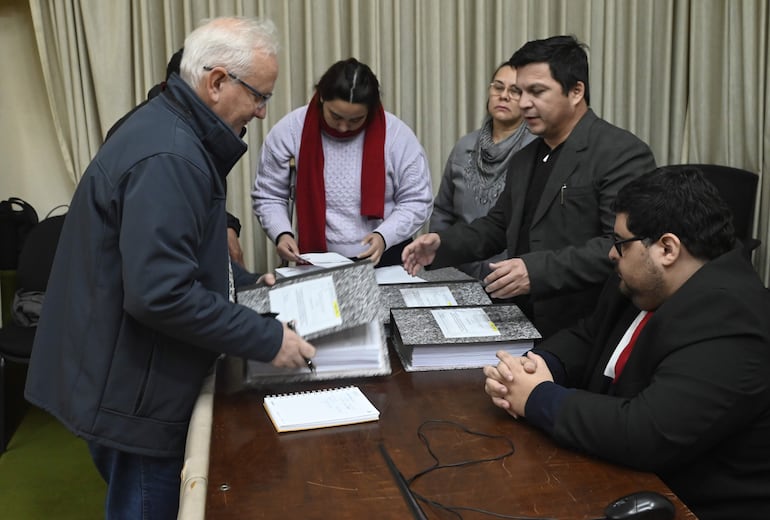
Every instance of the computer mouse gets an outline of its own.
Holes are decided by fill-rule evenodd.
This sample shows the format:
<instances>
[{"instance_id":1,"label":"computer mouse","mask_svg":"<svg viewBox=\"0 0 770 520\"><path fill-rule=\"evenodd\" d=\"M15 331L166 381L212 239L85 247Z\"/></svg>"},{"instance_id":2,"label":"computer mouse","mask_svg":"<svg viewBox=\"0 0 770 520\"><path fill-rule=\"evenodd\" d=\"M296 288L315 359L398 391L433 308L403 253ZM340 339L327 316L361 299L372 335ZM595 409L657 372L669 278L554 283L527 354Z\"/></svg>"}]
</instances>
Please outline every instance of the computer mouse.
<instances>
[{"instance_id":1,"label":"computer mouse","mask_svg":"<svg viewBox=\"0 0 770 520\"><path fill-rule=\"evenodd\" d=\"M609 504L605 510L605 514L606 520L673 520L675 513L675 509L673 503L666 497L656 492L648 491L641 491L620 498Z\"/></svg>"}]
</instances>

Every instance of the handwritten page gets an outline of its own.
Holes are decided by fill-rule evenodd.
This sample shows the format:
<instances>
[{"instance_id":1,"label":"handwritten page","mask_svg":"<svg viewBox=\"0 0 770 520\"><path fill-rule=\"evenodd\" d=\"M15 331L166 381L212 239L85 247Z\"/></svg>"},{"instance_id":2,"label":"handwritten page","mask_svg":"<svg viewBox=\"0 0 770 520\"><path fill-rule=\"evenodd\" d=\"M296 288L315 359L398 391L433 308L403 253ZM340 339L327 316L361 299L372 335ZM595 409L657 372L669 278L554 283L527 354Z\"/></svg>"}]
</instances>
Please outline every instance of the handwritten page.
<instances>
[{"instance_id":1,"label":"handwritten page","mask_svg":"<svg viewBox=\"0 0 770 520\"><path fill-rule=\"evenodd\" d=\"M290 394L270 395L264 398L264 406L277 431L282 432L294 431L359 423L379 420L379 412L358 387L354 386Z\"/></svg>"},{"instance_id":2,"label":"handwritten page","mask_svg":"<svg viewBox=\"0 0 770 520\"><path fill-rule=\"evenodd\" d=\"M431 313L438 324L445 338L461 338L495 336L500 336L500 332L497 327L489 318L482 308L469 308L453 309L448 309L431 310Z\"/></svg>"}]
</instances>

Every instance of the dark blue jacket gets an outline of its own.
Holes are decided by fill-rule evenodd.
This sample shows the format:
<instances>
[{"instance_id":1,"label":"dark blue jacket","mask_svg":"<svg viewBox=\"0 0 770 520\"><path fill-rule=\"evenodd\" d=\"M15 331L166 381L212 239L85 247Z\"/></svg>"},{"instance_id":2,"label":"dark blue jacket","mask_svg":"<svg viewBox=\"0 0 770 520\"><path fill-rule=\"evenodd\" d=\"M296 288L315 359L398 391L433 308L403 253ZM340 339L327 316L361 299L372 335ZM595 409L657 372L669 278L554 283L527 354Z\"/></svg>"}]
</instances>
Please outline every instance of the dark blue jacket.
<instances>
[{"instance_id":1,"label":"dark blue jacket","mask_svg":"<svg viewBox=\"0 0 770 520\"><path fill-rule=\"evenodd\" d=\"M178 456L183 453L190 415L202 382L220 352L269 362L279 350L283 331L277 320L263 318L248 308L229 302L225 199L225 176L246 150L246 144L176 75L169 80L167 91L142 107L105 143L86 170L73 197L60 240L36 336L26 386L26 399L53 414L77 435L125 451L154 456Z\"/></svg>"}]
</instances>

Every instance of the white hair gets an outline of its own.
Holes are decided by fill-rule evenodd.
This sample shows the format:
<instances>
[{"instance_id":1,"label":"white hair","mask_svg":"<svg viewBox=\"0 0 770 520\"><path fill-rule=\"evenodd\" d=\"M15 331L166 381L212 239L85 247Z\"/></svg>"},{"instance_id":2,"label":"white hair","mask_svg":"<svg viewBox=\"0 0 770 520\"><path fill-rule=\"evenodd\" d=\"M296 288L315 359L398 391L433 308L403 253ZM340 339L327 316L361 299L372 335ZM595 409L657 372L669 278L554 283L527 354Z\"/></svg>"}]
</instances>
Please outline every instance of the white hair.
<instances>
[{"instance_id":1,"label":"white hair","mask_svg":"<svg viewBox=\"0 0 770 520\"><path fill-rule=\"evenodd\" d=\"M180 66L180 77L194 89L200 83L206 72L203 67L223 66L230 72L239 76L247 76L253 73L253 61L255 51L270 56L276 56L279 50L278 31L272 20L241 17L222 17L203 21L200 26L190 33L185 40L182 60Z\"/></svg>"}]
</instances>

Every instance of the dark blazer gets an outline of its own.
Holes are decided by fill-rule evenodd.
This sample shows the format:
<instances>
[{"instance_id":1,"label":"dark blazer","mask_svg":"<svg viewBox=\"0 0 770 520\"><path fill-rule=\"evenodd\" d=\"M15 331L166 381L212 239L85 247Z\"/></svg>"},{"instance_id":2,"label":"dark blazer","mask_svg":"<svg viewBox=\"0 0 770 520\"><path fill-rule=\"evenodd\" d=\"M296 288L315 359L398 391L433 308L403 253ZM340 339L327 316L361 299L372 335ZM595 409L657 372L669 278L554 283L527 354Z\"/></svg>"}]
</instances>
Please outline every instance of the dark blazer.
<instances>
[{"instance_id":1,"label":"dark blazer","mask_svg":"<svg viewBox=\"0 0 770 520\"><path fill-rule=\"evenodd\" d=\"M577 327L561 333L542 343L537 350L550 352L562 362L567 380L555 382L580 390L570 392L553 413L552 435L559 443L635 469L655 472L702 519L770 519L770 296L738 248L706 264L656 311L640 334L618 382L612 386L602 372L621 337L639 311L618 291L616 277L607 285L594 314ZM529 407L543 396L539 385L527 401L527 417L543 416Z\"/></svg>"},{"instance_id":2,"label":"dark blazer","mask_svg":"<svg viewBox=\"0 0 770 520\"><path fill-rule=\"evenodd\" d=\"M632 179L655 169L655 160L648 146L632 134L600 119L590 109L578 123L562 147L536 209L530 230L530 252L521 256L529 272L534 313L534 321L544 338L572 324L592 310L602 285L611 271L611 264L607 256L613 240L614 213L610 206L620 188ZM505 249L516 252L526 192L540 139L536 139L512 158L503 193L488 214L468 224L459 224L439 233L442 241L433 266L439 267L488 258Z\"/></svg>"}]
</instances>

